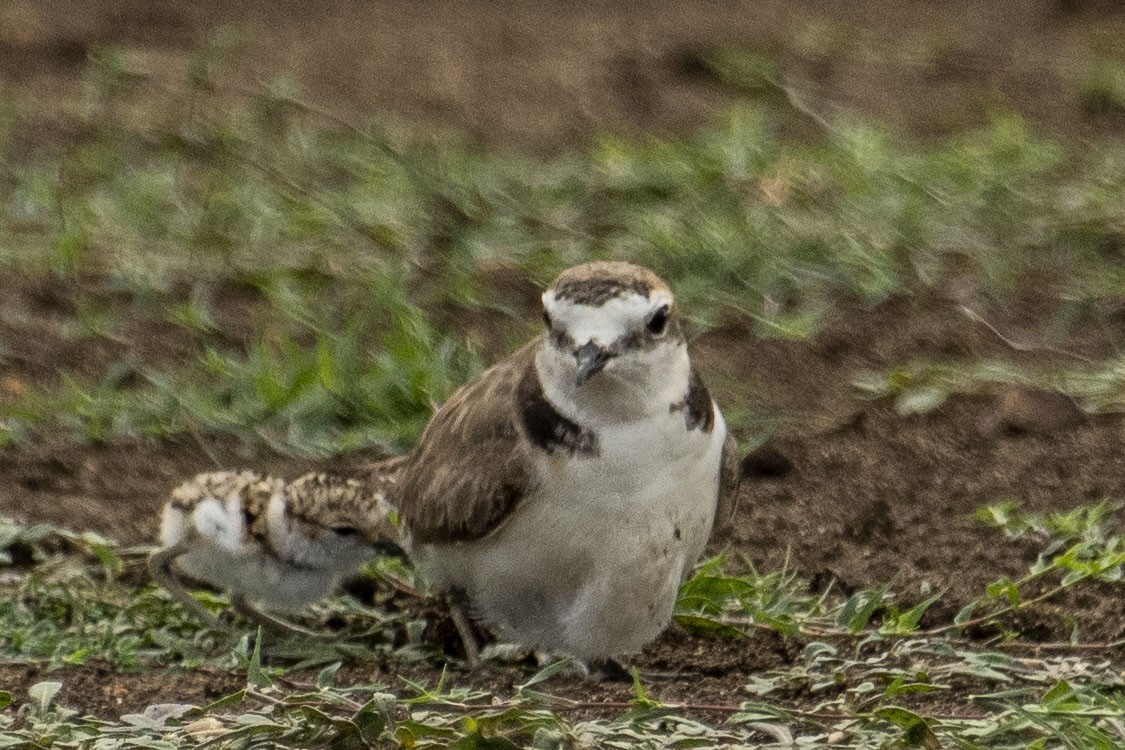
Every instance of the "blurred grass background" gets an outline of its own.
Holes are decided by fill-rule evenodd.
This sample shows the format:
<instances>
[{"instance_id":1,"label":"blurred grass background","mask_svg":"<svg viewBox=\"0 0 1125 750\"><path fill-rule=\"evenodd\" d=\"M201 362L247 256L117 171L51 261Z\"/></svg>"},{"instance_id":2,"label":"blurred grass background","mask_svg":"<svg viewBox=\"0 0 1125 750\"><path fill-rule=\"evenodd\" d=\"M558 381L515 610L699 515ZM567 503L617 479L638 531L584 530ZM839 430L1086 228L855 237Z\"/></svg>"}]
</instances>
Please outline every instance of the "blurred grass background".
<instances>
[{"instance_id":1,"label":"blurred grass background","mask_svg":"<svg viewBox=\"0 0 1125 750\"><path fill-rule=\"evenodd\" d=\"M9 343L0 348L0 363L10 366L0 393L0 444L21 444L47 432L95 442L199 432L228 435L286 453L320 456L356 449L405 450L419 433L434 406L475 372L534 333L538 289L564 267L594 258L624 259L650 266L671 283L697 331L739 325L752 336L809 339L848 302L871 307L894 297L924 297L1011 310L1030 300L1047 323L1040 331L1047 346L1120 312L1125 293L1125 144L1115 139L1070 141L1042 133L1011 110L996 108L982 127L924 142L819 103L783 82L776 59L757 51L721 46L698 57L707 74L740 92L741 101L699 132L679 138L599 134L587 146L539 156L421 135L394 121L351 123L305 101L295 81L282 77L231 100L216 84L234 35L223 29L202 49L178 86L155 81L112 45L96 51L86 76L80 130L68 139L38 138L18 96L7 96L0 107L0 268L6 278L1 323L19 338L34 331L76 360L55 374L26 367ZM1125 112L1124 63L1094 55L1073 96L1094 117ZM1082 365L1098 396L1095 408L1119 407L1125 387L1122 360ZM903 386L869 378L865 388L880 394Z\"/></svg>"}]
</instances>

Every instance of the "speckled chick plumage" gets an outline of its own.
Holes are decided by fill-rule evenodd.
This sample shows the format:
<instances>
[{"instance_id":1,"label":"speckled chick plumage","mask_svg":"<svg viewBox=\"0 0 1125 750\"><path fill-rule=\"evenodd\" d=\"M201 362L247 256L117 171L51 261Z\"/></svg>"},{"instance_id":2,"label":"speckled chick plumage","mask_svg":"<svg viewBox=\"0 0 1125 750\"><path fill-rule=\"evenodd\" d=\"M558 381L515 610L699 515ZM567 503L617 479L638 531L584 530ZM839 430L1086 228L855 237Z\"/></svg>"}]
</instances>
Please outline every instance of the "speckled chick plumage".
<instances>
[{"instance_id":1,"label":"speckled chick plumage","mask_svg":"<svg viewBox=\"0 0 1125 750\"><path fill-rule=\"evenodd\" d=\"M398 532L384 491L378 484L314 473L290 482L249 471L223 471L201 474L175 488L164 508L160 533L161 548L153 559L174 566L190 577L224 589L266 610L295 611L331 593L342 579L366 561L397 549Z\"/></svg>"}]
</instances>

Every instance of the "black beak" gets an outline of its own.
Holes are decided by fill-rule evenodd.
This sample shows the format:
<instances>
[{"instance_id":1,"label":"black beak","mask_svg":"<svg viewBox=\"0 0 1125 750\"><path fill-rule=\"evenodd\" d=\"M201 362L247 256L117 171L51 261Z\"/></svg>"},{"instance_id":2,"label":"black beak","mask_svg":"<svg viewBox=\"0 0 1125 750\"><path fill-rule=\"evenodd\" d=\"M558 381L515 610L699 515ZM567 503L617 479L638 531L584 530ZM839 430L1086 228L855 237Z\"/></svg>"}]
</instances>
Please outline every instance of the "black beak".
<instances>
[{"instance_id":1,"label":"black beak","mask_svg":"<svg viewBox=\"0 0 1125 750\"><path fill-rule=\"evenodd\" d=\"M576 380L576 386L580 387L591 377L602 370L608 361L612 358L613 354L591 341L576 350L575 355L578 365L578 370Z\"/></svg>"}]
</instances>

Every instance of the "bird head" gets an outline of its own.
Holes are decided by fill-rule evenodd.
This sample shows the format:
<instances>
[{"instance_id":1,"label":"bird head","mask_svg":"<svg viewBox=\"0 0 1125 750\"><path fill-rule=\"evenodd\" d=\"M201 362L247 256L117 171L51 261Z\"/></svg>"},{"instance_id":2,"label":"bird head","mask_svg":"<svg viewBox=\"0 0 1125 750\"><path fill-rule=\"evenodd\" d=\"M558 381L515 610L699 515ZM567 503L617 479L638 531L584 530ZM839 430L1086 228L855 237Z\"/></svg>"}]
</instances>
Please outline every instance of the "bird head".
<instances>
[{"instance_id":1,"label":"bird head","mask_svg":"<svg viewBox=\"0 0 1125 750\"><path fill-rule=\"evenodd\" d=\"M546 330L541 371L560 388L580 398L580 391L660 391L662 383L687 373L686 347L673 296L666 284L650 270L629 263L601 261L576 266L562 273L543 294L543 314Z\"/></svg>"}]
</instances>

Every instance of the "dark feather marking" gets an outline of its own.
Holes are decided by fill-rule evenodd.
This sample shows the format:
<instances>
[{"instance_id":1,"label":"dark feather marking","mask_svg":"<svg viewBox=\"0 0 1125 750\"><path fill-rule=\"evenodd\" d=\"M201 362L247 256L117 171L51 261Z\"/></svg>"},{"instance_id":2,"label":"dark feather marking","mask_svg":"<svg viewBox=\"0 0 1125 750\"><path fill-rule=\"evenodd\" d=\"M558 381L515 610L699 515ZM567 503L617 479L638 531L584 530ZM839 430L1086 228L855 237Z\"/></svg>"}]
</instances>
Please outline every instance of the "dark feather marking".
<instances>
[{"instance_id":1,"label":"dark feather marking","mask_svg":"<svg viewBox=\"0 0 1125 750\"><path fill-rule=\"evenodd\" d=\"M548 334L551 344L558 349L568 351L572 351L577 348L577 344L569 334L558 328L551 328Z\"/></svg>"},{"instance_id":2,"label":"dark feather marking","mask_svg":"<svg viewBox=\"0 0 1125 750\"><path fill-rule=\"evenodd\" d=\"M688 431L700 429L705 433L710 433L714 425L714 409L711 397L696 370L692 368L687 391L683 399L670 405L670 412L683 410Z\"/></svg>"},{"instance_id":3,"label":"dark feather marking","mask_svg":"<svg viewBox=\"0 0 1125 750\"><path fill-rule=\"evenodd\" d=\"M187 497L188 498L174 497L169 501L170 507L180 511L190 513L203 498L197 496Z\"/></svg>"},{"instance_id":4,"label":"dark feather marking","mask_svg":"<svg viewBox=\"0 0 1125 750\"><path fill-rule=\"evenodd\" d=\"M527 369L519 384L517 395L517 406L525 432L532 443L550 454L561 452L568 454L597 455L599 450L597 434L582 427L560 414L545 397L536 369L532 367Z\"/></svg>"},{"instance_id":5,"label":"dark feather marking","mask_svg":"<svg viewBox=\"0 0 1125 750\"><path fill-rule=\"evenodd\" d=\"M628 293L634 293L647 298L652 290L652 285L642 278L581 278L563 282L553 289L555 299L568 301L574 304L598 306L613 298L623 296Z\"/></svg>"},{"instance_id":6,"label":"dark feather marking","mask_svg":"<svg viewBox=\"0 0 1125 750\"><path fill-rule=\"evenodd\" d=\"M249 537L257 539L262 535L262 529L255 527L256 515L252 510L244 505L241 510L244 531Z\"/></svg>"},{"instance_id":7,"label":"dark feather marking","mask_svg":"<svg viewBox=\"0 0 1125 750\"><path fill-rule=\"evenodd\" d=\"M244 527L244 531L248 538L258 544L263 553L275 560L283 562L283 558L274 545L269 531L267 513L271 493L262 491L263 487L256 482L241 488L240 493L242 497L242 515Z\"/></svg>"}]
</instances>

